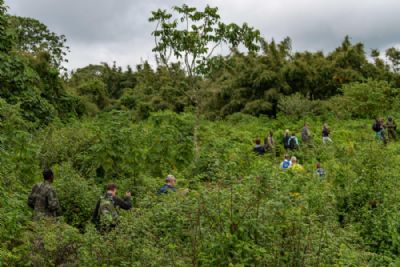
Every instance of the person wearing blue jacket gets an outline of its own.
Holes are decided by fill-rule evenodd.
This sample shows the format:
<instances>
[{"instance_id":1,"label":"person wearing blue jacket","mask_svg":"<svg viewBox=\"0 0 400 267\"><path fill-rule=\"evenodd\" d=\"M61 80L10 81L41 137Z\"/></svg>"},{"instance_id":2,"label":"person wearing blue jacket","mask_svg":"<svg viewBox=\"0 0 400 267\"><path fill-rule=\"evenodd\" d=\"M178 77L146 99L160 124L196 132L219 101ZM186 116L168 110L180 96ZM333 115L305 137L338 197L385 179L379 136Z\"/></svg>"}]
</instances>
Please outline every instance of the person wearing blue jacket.
<instances>
[{"instance_id":1,"label":"person wearing blue jacket","mask_svg":"<svg viewBox=\"0 0 400 267\"><path fill-rule=\"evenodd\" d=\"M168 175L166 178L166 184L159 189L158 194L159 195L168 193L169 191L176 192L176 180L175 176L171 175Z\"/></svg>"}]
</instances>

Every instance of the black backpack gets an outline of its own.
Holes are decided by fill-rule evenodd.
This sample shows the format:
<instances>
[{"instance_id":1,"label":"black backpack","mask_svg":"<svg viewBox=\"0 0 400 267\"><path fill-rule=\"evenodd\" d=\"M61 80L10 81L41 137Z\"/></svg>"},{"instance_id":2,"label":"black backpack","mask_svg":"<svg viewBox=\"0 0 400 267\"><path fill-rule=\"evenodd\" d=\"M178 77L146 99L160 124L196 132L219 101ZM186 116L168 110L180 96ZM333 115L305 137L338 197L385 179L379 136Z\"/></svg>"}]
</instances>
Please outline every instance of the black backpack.
<instances>
[{"instance_id":1,"label":"black backpack","mask_svg":"<svg viewBox=\"0 0 400 267\"><path fill-rule=\"evenodd\" d=\"M296 149L297 147L297 145L295 137L290 137L289 142L289 148L292 149Z\"/></svg>"},{"instance_id":2,"label":"black backpack","mask_svg":"<svg viewBox=\"0 0 400 267\"><path fill-rule=\"evenodd\" d=\"M380 131L380 125L378 123L374 123L372 127L373 131L378 132Z\"/></svg>"}]
</instances>

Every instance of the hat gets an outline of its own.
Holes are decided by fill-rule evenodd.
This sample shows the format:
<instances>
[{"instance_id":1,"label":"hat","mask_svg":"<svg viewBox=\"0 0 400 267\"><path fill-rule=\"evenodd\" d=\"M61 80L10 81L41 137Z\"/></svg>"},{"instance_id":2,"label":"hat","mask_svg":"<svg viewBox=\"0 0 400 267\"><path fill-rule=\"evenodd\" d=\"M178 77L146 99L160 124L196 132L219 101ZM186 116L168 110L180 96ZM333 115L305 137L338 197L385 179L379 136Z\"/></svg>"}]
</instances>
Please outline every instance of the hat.
<instances>
[{"instance_id":1,"label":"hat","mask_svg":"<svg viewBox=\"0 0 400 267\"><path fill-rule=\"evenodd\" d=\"M170 174L170 176L169 174L166 178L166 181L169 182L173 180L176 180L175 176L174 176Z\"/></svg>"}]
</instances>

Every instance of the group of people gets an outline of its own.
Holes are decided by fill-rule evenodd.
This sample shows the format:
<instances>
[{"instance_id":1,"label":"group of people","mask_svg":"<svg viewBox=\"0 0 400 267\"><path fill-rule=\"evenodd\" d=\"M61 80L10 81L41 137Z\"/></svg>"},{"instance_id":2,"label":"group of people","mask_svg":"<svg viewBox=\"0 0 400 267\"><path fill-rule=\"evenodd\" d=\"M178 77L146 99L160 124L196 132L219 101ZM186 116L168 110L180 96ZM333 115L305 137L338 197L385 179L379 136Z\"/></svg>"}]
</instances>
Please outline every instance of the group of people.
<instances>
[{"instance_id":1,"label":"group of people","mask_svg":"<svg viewBox=\"0 0 400 267\"><path fill-rule=\"evenodd\" d=\"M253 151L259 155L263 155L267 152L273 152L276 147L276 143L273 136L273 132L270 131L264 140L264 144L261 144L260 138L255 139L255 145ZM295 132L289 133L291 132L287 129L284 133L282 141L283 146L285 150L295 150L299 148L300 144ZM312 140L312 136L311 132L307 123L305 123L301 131L301 139L302 143L308 143ZM327 123L324 123L321 131L322 139L323 144L334 143L330 137L330 129Z\"/></svg>"},{"instance_id":2,"label":"group of people","mask_svg":"<svg viewBox=\"0 0 400 267\"><path fill-rule=\"evenodd\" d=\"M373 130L376 134L376 138L383 141L386 145L387 142L396 140L397 134L396 135L397 126L393 118L389 116L386 121L380 117L376 119L372 127ZM261 140L257 137L253 151L258 155L263 155L267 152L274 152L276 145L276 143L273 137L273 133L269 132L267 136L264 140L264 144L261 144ZM290 133L290 132L287 128L284 133L282 141L283 146L286 152L298 149L299 147L299 142L295 132ZM284 158L279 167L283 170L289 169L303 171L304 167L299 164L295 156L290 157L289 154L285 154ZM312 135L308 125L306 122L301 131L301 140L303 144L309 143L312 139ZM324 123L321 131L323 144L334 143L330 137L330 129L327 123ZM325 171L318 161L315 171L317 175L321 177L325 176Z\"/></svg>"},{"instance_id":3,"label":"group of people","mask_svg":"<svg viewBox=\"0 0 400 267\"><path fill-rule=\"evenodd\" d=\"M117 185L113 183L107 185L105 194L99 198L95 207L92 218L92 222L96 225L97 229L102 232L108 231L116 226L119 216L118 209L128 210L132 208L131 193L127 191L122 199L117 196ZM51 169L45 169L43 172L43 182L38 184L34 185L28 199L28 206L33 209L33 220L39 220L43 218L53 218L57 216L60 210L60 204L52 184L54 180L54 175ZM158 190L158 195L176 191L176 178L172 175L168 175L166 178L166 184Z\"/></svg>"},{"instance_id":4,"label":"group of people","mask_svg":"<svg viewBox=\"0 0 400 267\"><path fill-rule=\"evenodd\" d=\"M386 124L383 118L377 118L372 126L372 130L375 132L376 136L377 139L382 141L386 144L389 141L395 141L397 136L396 132L397 128L397 126L394 120L391 116L388 116Z\"/></svg>"},{"instance_id":5,"label":"group of people","mask_svg":"<svg viewBox=\"0 0 400 267\"><path fill-rule=\"evenodd\" d=\"M289 154L285 154L284 159L281 163L280 165L280 169L284 171L290 169L294 171L301 171L299 172L305 171L304 167L300 164L298 162L297 158L294 156L290 157L290 155ZM325 170L321 167L321 163L319 161L316 165L316 167L315 174L320 177L324 177L325 175Z\"/></svg>"}]
</instances>

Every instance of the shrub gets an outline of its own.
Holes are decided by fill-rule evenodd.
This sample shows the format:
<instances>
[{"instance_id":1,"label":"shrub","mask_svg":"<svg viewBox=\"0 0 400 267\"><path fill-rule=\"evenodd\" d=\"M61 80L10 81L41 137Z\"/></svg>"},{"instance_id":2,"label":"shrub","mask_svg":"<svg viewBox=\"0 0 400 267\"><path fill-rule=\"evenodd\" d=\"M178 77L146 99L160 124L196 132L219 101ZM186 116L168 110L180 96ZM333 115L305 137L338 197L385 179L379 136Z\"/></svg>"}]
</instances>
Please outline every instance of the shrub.
<instances>
[{"instance_id":1,"label":"shrub","mask_svg":"<svg viewBox=\"0 0 400 267\"><path fill-rule=\"evenodd\" d=\"M322 108L320 100L310 100L305 97L299 93L287 96L284 96L279 99L278 106L279 111L286 116L293 118L299 118L312 115L321 115L324 111Z\"/></svg>"},{"instance_id":2,"label":"shrub","mask_svg":"<svg viewBox=\"0 0 400 267\"><path fill-rule=\"evenodd\" d=\"M346 113L351 114L351 117L356 118L375 118L378 116L385 115L392 110L392 106L397 98L398 94L397 90L391 87L388 82L384 81L367 80L366 82L357 82L343 85L342 89L343 95L335 99L332 106L335 113Z\"/></svg>"}]
</instances>

